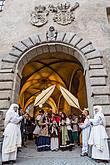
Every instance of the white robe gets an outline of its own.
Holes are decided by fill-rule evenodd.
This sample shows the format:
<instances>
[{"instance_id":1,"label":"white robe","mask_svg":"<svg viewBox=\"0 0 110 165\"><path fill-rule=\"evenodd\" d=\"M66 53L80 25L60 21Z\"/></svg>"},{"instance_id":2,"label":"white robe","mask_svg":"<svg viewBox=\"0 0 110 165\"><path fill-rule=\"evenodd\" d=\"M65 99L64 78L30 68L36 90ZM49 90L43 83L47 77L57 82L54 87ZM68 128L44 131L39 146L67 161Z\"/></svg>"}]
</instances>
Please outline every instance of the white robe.
<instances>
[{"instance_id":1,"label":"white robe","mask_svg":"<svg viewBox=\"0 0 110 165\"><path fill-rule=\"evenodd\" d=\"M90 134L90 125L89 116L87 116L83 124L79 124L79 126L82 130L82 154L87 153L88 153L88 142Z\"/></svg>"},{"instance_id":2,"label":"white robe","mask_svg":"<svg viewBox=\"0 0 110 165\"><path fill-rule=\"evenodd\" d=\"M90 137L88 143L88 144L92 146L92 158L95 159L109 160L109 152L107 140L108 137L105 129L105 121L103 113L97 113L96 115L95 113L94 119L90 119L90 121L91 121L93 125L91 131Z\"/></svg>"},{"instance_id":3,"label":"white robe","mask_svg":"<svg viewBox=\"0 0 110 165\"><path fill-rule=\"evenodd\" d=\"M11 160L16 160L17 152L17 147L21 147L21 136L20 125L19 123L22 119L22 115L20 118L17 113L13 111L10 111L6 113L5 124L4 122L5 128L3 135L4 135L2 150L2 162L8 161Z\"/></svg>"}]
</instances>

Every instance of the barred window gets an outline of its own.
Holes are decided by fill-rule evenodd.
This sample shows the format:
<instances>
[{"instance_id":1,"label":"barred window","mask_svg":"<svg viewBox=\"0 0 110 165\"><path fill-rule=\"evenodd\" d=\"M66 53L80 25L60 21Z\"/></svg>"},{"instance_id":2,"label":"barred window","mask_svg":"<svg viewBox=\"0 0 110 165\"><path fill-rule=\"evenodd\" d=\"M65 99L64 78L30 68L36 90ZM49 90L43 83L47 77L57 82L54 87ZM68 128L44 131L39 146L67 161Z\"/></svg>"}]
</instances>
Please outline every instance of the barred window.
<instances>
[{"instance_id":1,"label":"barred window","mask_svg":"<svg viewBox=\"0 0 110 165\"><path fill-rule=\"evenodd\" d=\"M108 21L110 24L110 7L107 7L106 9Z\"/></svg>"},{"instance_id":2,"label":"barred window","mask_svg":"<svg viewBox=\"0 0 110 165\"><path fill-rule=\"evenodd\" d=\"M5 2L5 0L0 0L0 12L3 11L4 6Z\"/></svg>"}]
</instances>

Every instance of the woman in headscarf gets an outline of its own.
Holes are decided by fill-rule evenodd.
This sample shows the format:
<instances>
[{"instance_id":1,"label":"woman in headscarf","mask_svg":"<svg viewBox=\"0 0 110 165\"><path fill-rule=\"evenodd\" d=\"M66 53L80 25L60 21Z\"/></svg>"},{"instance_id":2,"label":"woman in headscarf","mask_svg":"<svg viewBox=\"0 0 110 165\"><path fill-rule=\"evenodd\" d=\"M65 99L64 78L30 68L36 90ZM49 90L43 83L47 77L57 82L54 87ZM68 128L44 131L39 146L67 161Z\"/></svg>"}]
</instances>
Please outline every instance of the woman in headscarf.
<instances>
[{"instance_id":1,"label":"woman in headscarf","mask_svg":"<svg viewBox=\"0 0 110 165\"><path fill-rule=\"evenodd\" d=\"M91 147L92 145L92 158L99 162L99 160L109 160L109 152L107 140L108 137L105 129L106 121L105 123L105 118L102 112L102 107L100 106L95 106L93 107L94 113L94 119L89 119L92 125L92 127L90 135L89 142L88 142Z\"/></svg>"},{"instance_id":2,"label":"woman in headscarf","mask_svg":"<svg viewBox=\"0 0 110 165\"><path fill-rule=\"evenodd\" d=\"M4 125L5 129L3 134L4 136L2 150L2 164L11 163L15 162L16 161L17 151L17 147L21 147L21 137L20 126L20 122L23 118L24 117L25 117L25 115L23 116L19 116L18 114L18 110L19 106L16 104L12 104L9 109L6 113L5 122L4 120Z\"/></svg>"}]
</instances>

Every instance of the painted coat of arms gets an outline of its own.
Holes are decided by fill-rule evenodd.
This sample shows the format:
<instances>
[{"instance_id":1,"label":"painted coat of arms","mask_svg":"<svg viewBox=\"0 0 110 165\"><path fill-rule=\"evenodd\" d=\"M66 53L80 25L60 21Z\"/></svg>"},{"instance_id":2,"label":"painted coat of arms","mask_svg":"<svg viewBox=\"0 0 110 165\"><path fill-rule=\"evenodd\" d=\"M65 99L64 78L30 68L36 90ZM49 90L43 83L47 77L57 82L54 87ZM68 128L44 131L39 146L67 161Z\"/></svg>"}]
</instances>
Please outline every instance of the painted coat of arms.
<instances>
[{"instance_id":1,"label":"painted coat of arms","mask_svg":"<svg viewBox=\"0 0 110 165\"><path fill-rule=\"evenodd\" d=\"M60 4L59 3L57 7L55 7L52 5L49 6L50 11L53 13L55 13L53 20L59 24L64 25L70 24L73 20L74 22L75 17L74 12L77 7L79 7L79 3L77 1L73 7L71 7L70 3L66 2L68 3Z\"/></svg>"},{"instance_id":2,"label":"painted coat of arms","mask_svg":"<svg viewBox=\"0 0 110 165\"><path fill-rule=\"evenodd\" d=\"M48 21L47 17L49 13L49 11L45 8L47 7L43 6L39 5L41 6L36 6L35 9L31 14L31 23L36 26L39 27L47 23Z\"/></svg>"}]
</instances>

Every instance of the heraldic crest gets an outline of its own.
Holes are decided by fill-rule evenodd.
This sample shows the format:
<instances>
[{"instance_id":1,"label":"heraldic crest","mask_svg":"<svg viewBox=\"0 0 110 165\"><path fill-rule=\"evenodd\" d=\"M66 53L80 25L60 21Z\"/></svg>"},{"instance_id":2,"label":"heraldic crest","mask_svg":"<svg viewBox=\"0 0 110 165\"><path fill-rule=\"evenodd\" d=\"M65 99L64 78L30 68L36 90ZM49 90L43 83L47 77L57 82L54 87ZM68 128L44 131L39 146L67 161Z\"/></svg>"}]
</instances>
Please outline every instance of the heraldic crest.
<instances>
[{"instance_id":1,"label":"heraldic crest","mask_svg":"<svg viewBox=\"0 0 110 165\"><path fill-rule=\"evenodd\" d=\"M74 13L75 9L77 9L79 7L79 3L77 2L73 5L75 6L71 6L69 2L65 3L60 3L56 6L52 5L50 5L47 7L43 6L39 5L41 6L36 6L34 11L31 14L31 23L36 26L38 27L42 26L48 22L48 16L51 12L51 16L53 16L53 21L61 25L66 25L72 23L73 20L74 22L75 17Z\"/></svg>"},{"instance_id":2,"label":"heraldic crest","mask_svg":"<svg viewBox=\"0 0 110 165\"><path fill-rule=\"evenodd\" d=\"M77 1L73 7L71 7L70 3L66 2L68 3L60 4L57 5L59 6L55 7L52 5L49 6L51 12L55 13L53 20L59 24L64 25L70 24L73 20L74 21L75 18L74 11L78 6L79 8L79 4Z\"/></svg>"},{"instance_id":3,"label":"heraldic crest","mask_svg":"<svg viewBox=\"0 0 110 165\"><path fill-rule=\"evenodd\" d=\"M43 6L39 5L41 6L36 6L35 9L36 10L31 13L31 23L36 26L39 27L47 23L48 21L47 17L49 13L49 11L45 8L47 7Z\"/></svg>"}]
</instances>

